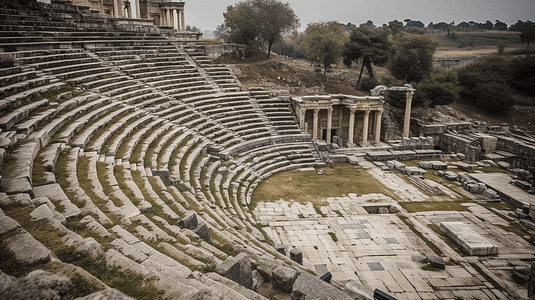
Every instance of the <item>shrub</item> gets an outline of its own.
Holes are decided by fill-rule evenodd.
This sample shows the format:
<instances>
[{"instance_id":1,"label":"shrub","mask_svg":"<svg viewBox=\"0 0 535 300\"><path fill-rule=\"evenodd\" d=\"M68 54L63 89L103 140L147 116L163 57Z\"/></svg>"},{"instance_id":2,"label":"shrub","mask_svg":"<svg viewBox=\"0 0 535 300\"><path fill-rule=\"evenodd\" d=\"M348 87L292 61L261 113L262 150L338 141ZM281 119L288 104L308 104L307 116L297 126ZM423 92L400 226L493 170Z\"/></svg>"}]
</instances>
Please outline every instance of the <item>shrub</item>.
<instances>
[{"instance_id":1,"label":"shrub","mask_svg":"<svg viewBox=\"0 0 535 300\"><path fill-rule=\"evenodd\" d=\"M360 88L360 89L364 91L368 91L374 88L378 85L378 82L376 78L374 77L363 77L361 81Z\"/></svg>"},{"instance_id":2,"label":"shrub","mask_svg":"<svg viewBox=\"0 0 535 300\"><path fill-rule=\"evenodd\" d=\"M416 89L413 102L414 106L429 106L433 107L436 105L444 105L452 103L459 100L459 93L461 89L458 84L458 79L456 71L453 70L449 71L436 71L419 83L415 85Z\"/></svg>"},{"instance_id":3,"label":"shrub","mask_svg":"<svg viewBox=\"0 0 535 300\"><path fill-rule=\"evenodd\" d=\"M462 68L458 72L459 85L463 88L460 94L462 100L468 104L475 106L481 109L501 114L505 113L511 108L514 103L511 96L511 90L508 84L510 80L510 72L507 60L501 57L494 56L481 59Z\"/></svg>"}]
</instances>

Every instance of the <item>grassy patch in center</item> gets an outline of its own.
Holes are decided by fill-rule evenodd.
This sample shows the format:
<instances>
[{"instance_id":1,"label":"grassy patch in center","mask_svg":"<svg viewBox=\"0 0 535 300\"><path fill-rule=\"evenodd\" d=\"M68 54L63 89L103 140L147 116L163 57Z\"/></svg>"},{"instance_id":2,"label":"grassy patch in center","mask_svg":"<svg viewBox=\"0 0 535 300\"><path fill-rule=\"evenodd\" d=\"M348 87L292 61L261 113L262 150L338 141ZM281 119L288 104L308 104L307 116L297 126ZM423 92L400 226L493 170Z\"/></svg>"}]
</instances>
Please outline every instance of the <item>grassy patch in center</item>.
<instances>
[{"instance_id":1,"label":"grassy patch in center","mask_svg":"<svg viewBox=\"0 0 535 300\"><path fill-rule=\"evenodd\" d=\"M315 172L309 171L304 172L298 171L293 171L276 174L265 180L255 189L252 198L252 202L262 201L293 200L303 204L329 197L337 197L351 193L363 194L378 193L382 193L395 199L398 199L389 189L366 172L363 168L354 166L349 164L335 164L333 168L322 168L324 175L319 175Z\"/></svg>"}]
</instances>

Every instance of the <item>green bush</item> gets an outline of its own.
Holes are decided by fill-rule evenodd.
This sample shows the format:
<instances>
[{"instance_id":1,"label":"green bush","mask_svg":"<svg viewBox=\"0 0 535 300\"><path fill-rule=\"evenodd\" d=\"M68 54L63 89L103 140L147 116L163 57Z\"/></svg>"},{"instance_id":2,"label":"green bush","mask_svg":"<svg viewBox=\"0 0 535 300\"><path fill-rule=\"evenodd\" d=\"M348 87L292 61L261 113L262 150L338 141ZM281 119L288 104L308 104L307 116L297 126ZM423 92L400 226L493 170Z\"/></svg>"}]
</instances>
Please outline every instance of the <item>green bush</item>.
<instances>
[{"instance_id":1,"label":"green bush","mask_svg":"<svg viewBox=\"0 0 535 300\"><path fill-rule=\"evenodd\" d=\"M368 91L374 88L378 85L378 80L374 77L363 77L361 81L360 88L360 89L364 91Z\"/></svg>"},{"instance_id":2,"label":"green bush","mask_svg":"<svg viewBox=\"0 0 535 300\"><path fill-rule=\"evenodd\" d=\"M452 103L459 100L459 93L461 89L458 84L458 79L456 71L452 70L450 71L436 71L422 81L415 85L416 90L413 101L413 105L418 106L428 106L433 107L436 105L444 105Z\"/></svg>"},{"instance_id":3,"label":"green bush","mask_svg":"<svg viewBox=\"0 0 535 300\"><path fill-rule=\"evenodd\" d=\"M461 100L470 105L475 106L483 110L489 111L500 114L504 114L511 108L514 103L511 94L511 89L508 84L511 78L507 60L503 57L494 56L481 59L462 68L458 72L459 83L463 90L460 92Z\"/></svg>"}]
</instances>

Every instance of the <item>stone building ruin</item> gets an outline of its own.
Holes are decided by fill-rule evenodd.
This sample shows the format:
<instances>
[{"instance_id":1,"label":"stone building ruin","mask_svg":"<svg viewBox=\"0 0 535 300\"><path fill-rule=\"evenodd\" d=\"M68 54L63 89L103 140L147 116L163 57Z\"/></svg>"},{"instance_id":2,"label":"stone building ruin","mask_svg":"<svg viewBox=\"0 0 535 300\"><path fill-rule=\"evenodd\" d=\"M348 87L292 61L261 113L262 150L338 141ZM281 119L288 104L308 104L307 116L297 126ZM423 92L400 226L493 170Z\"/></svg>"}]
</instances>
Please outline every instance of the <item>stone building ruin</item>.
<instances>
[{"instance_id":1,"label":"stone building ruin","mask_svg":"<svg viewBox=\"0 0 535 300\"><path fill-rule=\"evenodd\" d=\"M160 26L170 27L177 31L186 31L185 8L185 1L174 2L170 0L51 0L51 4L69 4L88 8L93 11L108 15L115 18L131 19L132 22L143 22L144 19L149 24Z\"/></svg>"}]
</instances>

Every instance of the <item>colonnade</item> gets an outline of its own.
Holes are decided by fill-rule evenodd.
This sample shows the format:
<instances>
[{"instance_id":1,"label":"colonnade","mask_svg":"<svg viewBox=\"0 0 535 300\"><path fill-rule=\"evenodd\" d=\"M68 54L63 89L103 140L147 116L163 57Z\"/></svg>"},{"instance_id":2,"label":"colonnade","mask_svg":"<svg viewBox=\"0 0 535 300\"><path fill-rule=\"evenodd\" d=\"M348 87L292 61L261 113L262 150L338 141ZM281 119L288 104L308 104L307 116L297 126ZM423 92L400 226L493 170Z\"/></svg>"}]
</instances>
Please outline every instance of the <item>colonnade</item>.
<instances>
[{"instance_id":1,"label":"colonnade","mask_svg":"<svg viewBox=\"0 0 535 300\"><path fill-rule=\"evenodd\" d=\"M375 127L373 131L373 137L375 142L380 142L381 130L381 120L383 112L383 108L362 108L355 106L347 106L349 113L349 123L348 125L349 129L347 141L347 146L353 146L354 144L355 125L357 112L364 112L364 117L362 129L362 144L367 144L368 142L370 117L370 113L374 113L375 122L374 123ZM307 110L313 110L312 139L318 139L319 119L319 114L321 110L327 110L327 123L325 141L331 141L332 135L331 137L333 114L333 106L328 107L319 107L311 108L301 107L299 113L299 124L301 129L305 130L305 119Z\"/></svg>"},{"instance_id":2,"label":"colonnade","mask_svg":"<svg viewBox=\"0 0 535 300\"><path fill-rule=\"evenodd\" d=\"M175 7L166 5L161 7L162 14L161 21L162 19L161 26L171 26L177 31L185 31L186 27L184 7Z\"/></svg>"}]
</instances>

